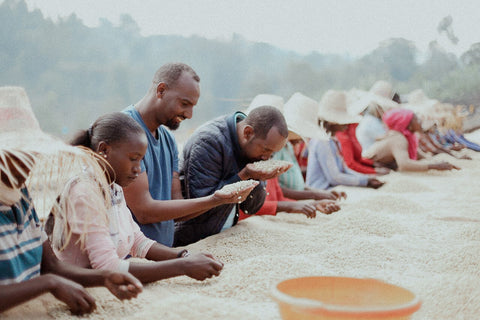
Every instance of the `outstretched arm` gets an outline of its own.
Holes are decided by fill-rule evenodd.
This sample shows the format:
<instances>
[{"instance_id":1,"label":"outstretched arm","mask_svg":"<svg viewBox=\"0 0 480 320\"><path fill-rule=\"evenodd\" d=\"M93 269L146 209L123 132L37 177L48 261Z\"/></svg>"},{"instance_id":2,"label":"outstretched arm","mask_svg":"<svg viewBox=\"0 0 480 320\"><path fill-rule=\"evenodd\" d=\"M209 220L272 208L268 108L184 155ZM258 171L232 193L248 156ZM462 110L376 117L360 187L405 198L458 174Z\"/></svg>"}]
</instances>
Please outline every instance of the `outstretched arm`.
<instances>
[{"instance_id":1,"label":"outstretched arm","mask_svg":"<svg viewBox=\"0 0 480 320\"><path fill-rule=\"evenodd\" d=\"M50 245L49 241L44 241L43 248L42 265L41 270L42 274L55 274L65 278L69 279L86 287L105 286L119 299L130 299L137 296L142 290L142 285L138 279L127 273L115 272L107 270L86 269L60 261L55 255Z\"/></svg>"},{"instance_id":2,"label":"outstretched arm","mask_svg":"<svg viewBox=\"0 0 480 320\"><path fill-rule=\"evenodd\" d=\"M23 282L0 286L0 313L28 301L48 292L52 293L56 298L66 303L69 307L72 313L77 314L82 314L92 312L96 307L94 298L88 294L84 288L79 284L59 276L52 274L47 274Z\"/></svg>"},{"instance_id":3,"label":"outstretched arm","mask_svg":"<svg viewBox=\"0 0 480 320\"><path fill-rule=\"evenodd\" d=\"M138 222L142 224L154 223L162 221L166 221L174 219L178 219L189 216L190 218L200 214L214 207L228 202L224 199L218 197L213 194L199 198L189 199L163 200L156 200L152 198L149 190L148 177L144 171L128 187L124 188L125 197L129 207L134 214ZM232 202L239 201L232 198ZM178 189L175 193L178 198Z\"/></svg>"},{"instance_id":4,"label":"outstretched arm","mask_svg":"<svg viewBox=\"0 0 480 320\"><path fill-rule=\"evenodd\" d=\"M148 283L168 278L184 275L186 275L197 280L204 280L213 276L218 276L223 268L223 263L219 261L209 254L199 253L183 258L176 258L168 260L149 263L134 262L130 263L129 271L144 283Z\"/></svg>"},{"instance_id":5,"label":"outstretched arm","mask_svg":"<svg viewBox=\"0 0 480 320\"><path fill-rule=\"evenodd\" d=\"M391 149L394 158L398 166L398 171L426 171L430 169L441 170L446 170L459 169L459 168L447 162L432 163L428 163L420 162L416 160L410 159L408 151L408 142L404 136L398 135L396 137L392 138Z\"/></svg>"},{"instance_id":6,"label":"outstretched arm","mask_svg":"<svg viewBox=\"0 0 480 320\"><path fill-rule=\"evenodd\" d=\"M128 274L94 270L81 268L60 262L55 256L48 241L44 241L41 269L42 275L33 279L18 283L0 286L0 312L1 312L30 300L48 292L52 293L56 298L67 304L73 314L79 314L89 313L96 309L95 299L87 292L81 284L85 286L105 286L116 296L120 299L129 299L138 295L142 290L142 286L140 282L132 276Z\"/></svg>"},{"instance_id":7,"label":"outstretched arm","mask_svg":"<svg viewBox=\"0 0 480 320\"><path fill-rule=\"evenodd\" d=\"M327 190L322 190L311 188L306 188L303 190L296 190L284 187L282 187L282 191L284 196L291 199L298 200L303 200L312 199L317 200L328 199L333 200L337 199L337 195Z\"/></svg>"},{"instance_id":8,"label":"outstretched arm","mask_svg":"<svg viewBox=\"0 0 480 320\"><path fill-rule=\"evenodd\" d=\"M358 173L354 173L347 168L341 168L337 165L337 161L336 157L338 156L332 149L330 145L322 151L318 149L313 151L317 156L317 163L322 169L322 171L330 186L335 186L339 185L358 186L366 186L368 182L368 176Z\"/></svg>"}]
</instances>

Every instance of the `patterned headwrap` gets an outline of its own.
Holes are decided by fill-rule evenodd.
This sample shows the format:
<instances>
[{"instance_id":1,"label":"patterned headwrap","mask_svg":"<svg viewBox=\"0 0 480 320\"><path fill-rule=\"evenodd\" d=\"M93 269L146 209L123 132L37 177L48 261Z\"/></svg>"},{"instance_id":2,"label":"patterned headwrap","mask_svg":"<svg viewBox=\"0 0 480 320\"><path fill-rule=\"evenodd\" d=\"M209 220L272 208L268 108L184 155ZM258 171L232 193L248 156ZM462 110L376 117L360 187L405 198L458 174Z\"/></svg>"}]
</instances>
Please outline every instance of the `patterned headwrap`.
<instances>
[{"instance_id":1,"label":"patterned headwrap","mask_svg":"<svg viewBox=\"0 0 480 320\"><path fill-rule=\"evenodd\" d=\"M410 159L417 160L417 155L418 139L414 133L407 129L414 115L413 111L406 109L399 108L395 108L388 111L383 115L382 119L389 129L397 131L403 134L408 142L408 150Z\"/></svg>"}]
</instances>

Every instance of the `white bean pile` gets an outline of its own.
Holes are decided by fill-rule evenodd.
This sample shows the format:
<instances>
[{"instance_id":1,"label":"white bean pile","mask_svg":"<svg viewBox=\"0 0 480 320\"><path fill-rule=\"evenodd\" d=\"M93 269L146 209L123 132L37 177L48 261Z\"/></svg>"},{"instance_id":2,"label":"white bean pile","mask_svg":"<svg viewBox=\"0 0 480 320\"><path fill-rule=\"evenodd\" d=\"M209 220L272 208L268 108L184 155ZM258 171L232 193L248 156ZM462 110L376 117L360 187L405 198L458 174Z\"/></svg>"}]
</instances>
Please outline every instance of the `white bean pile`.
<instances>
[{"instance_id":1,"label":"white bean pile","mask_svg":"<svg viewBox=\"0 0 480 320\"><path fill-rule=\"evenodd\" d=\"M272 171L277 170L287 165L291 164L291 162L286 161L282 160L270 159L269 160L261 161L254 162L253 164L257 170L268 171Z\"/></svg>"},{"instance_id":2,"label":"white bean pile","mask_svg":"<svg viewBox=\"0 0 480 320\"><path fill-rule=\"evenodd\" d=\"M256 181L251 179L248 180L240 181L230 184L223 186L221 190L222 192L227 193L237 192L237 193L249 188L250 187L255 185L256 183Z\"/></svg>"}]
</instances>

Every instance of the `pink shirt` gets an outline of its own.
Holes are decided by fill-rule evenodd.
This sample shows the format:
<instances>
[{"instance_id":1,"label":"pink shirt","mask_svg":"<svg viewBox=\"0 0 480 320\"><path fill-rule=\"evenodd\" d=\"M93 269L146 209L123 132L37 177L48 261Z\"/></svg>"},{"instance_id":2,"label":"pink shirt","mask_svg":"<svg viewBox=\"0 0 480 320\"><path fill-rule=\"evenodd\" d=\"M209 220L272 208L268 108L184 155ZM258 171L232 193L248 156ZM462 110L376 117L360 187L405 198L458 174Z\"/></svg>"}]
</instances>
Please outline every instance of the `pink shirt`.
<instances>
[{"instance_id":1,"label":"pink shirt","mask_svg":"<svg viewBox=\"0 0 480 320\"><path fill-rule=\"evenodd\" d=\"M109 212L109 225L106 224L89 204L99 202L91 201L92 192L87 191L93 187L89 182L81 181L71 187L69 195L70 205L75 207L76 217L67 209L67 217L69 225L72 229L72 237L64 251L55 251L59 259L75 265L88 268L113 270L126 272L129 268L129 261L125 259L129 254L133 257L144 258L151 247L155 242L145 236L132 218L131 213L126 204L122 188L114 183L111 190L112 206ZM83 232L87 233L83 249L78 240Z\"/></svg>"}]
</instances>

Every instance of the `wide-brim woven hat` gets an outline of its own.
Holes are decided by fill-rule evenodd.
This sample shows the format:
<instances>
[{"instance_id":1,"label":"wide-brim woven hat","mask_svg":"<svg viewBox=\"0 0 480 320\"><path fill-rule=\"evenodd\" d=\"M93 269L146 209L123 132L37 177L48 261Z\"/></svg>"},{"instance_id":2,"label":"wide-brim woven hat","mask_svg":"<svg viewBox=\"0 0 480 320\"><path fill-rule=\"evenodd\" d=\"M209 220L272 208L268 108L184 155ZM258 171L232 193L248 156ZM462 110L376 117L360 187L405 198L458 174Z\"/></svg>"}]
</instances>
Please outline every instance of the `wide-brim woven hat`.
<instances>
[{"instance_id":1,"label":"wide-brim woven hat","mask_svg":"<svg viewBox=\"0 0 480 320\"><path fill-rule=\"evenodd\" d=\"M0 181L0 202L4 205L12 205L22 198L19 190L26 184L40 218L45 218L52 209L60 215L64 214L59 210L59 204L56 200L63 191L68 181L75 177L82 176L86 167L95 174L99 187L108 188L109 184L105 175L105 169L99 163L99 158L90 150L71 146L65 143L60 139L42 131L30 105L29 99L23 87L0 87L0 170L6 182ZM105 202L97 204L101 207L110 204L109 196L105 195ZM66 224L66 217L58 216L59 220ZM93 193L99 190L92 190Z\"/></svg>"},{"instance_id":2,"label":"wide-brim woven hat","mask_svg":"<svg viewBox=\"0 0 480 320\"><path fill-rule=\"evenodd\" d=\"M369 91L369 92L385 98L391 100L395 94L395 92L391 83L387 81L383 80L377 80L372 86Z\"/></svg>"},{"instance_id":3,"label":"wide-brim woven hat","mask_svg":"<svg viewBox=\"0 0 480 320\"><path fill-rule=\"evenodd\" d=\"M254 98L245 112L247 115L254 109L263 106L271 106L276 108L283 113L284 109L284 99L281 97L276 95L268 94L260 94L254 97Z\"/></svg>"},{"instance_id":4,"label":"wide-brim woven hat","mask_svg":"<svg viewBox=\"0 0 480 320\"><path fill-rule=\"evenodd\" d=\"M328 90L322 97L319 103L318 114L317 114L319 119L325 121L338 124L345 124L358 123L362 118L359 114L354 115L350 114L347 109L347 96L345 92L341 91L332 90Z\"/></svg>"},{"instance_id":5,"label":"wide-brim woven hat","mask_svg":"<svg viewBox=\"0 0 480 320\"><path fill-rule=\"evenodd\" d=\"M359 115L364 111L371 105L380 106L385 112L400 105L398 103L392 100L379 95L369 91L366 91L354 88L347 92L347 108L348 112L352 115Z\"/></svg>"},{"instance_id":6,"label":"wide-brim woven hat","mask_svg":"<svg viewBox=\"0 0 480 320\"><path fill-rule=\"evenodd\" d=\"M293 132L304 139L314 138L324 140L328 140L328 135L326 131L318 125L317 115L318 109L318 103L313 99L312 99L298 92L293 94L285 104L284 110L284 114L289 130Z\"/></svg>"},{"instance_id":7,"label":"wide-brim woven hat","mask_svg":"<svg viewBox=\"0 0 480 320\"><path fill-rule=\"evenodd\" d=\"M21 150L25 152L29 152L35 155L53 155L57 154L61 151L76 154L83 154L83 151L68 145L59 139L42 131L31 107L29 99L25 91L22 87L0 87L0 151L13 150Z\"/></svg>"},{"instance_id":8,"label":"wide-brim woven hat","mask_svg":"<svg viewBox=\"0 0 480 320\"><path fill-rule=\"evenodd\" d=\"M407 101L401 105L403 108L407 108L418 113L423 113L427 114L433 112L437 105L441 104L441 102L435 99L432 99L427 96L422 89L417 89L406 95Z\"/></svg>"}]
</instances>

